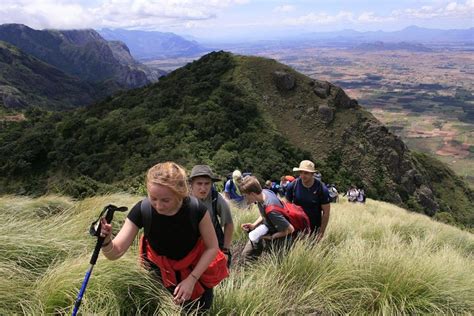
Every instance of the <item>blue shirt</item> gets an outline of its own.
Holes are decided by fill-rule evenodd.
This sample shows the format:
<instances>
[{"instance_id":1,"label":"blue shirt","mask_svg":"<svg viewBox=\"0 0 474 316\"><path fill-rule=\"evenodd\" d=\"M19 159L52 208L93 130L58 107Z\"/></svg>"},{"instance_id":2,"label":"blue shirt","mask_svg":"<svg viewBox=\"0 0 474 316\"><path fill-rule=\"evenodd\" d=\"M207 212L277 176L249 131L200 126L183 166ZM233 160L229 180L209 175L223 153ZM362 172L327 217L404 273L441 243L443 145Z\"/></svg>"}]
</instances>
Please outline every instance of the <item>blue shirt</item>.
<instances>
[{"instance_id":1,"label":"blue shirt","mask_svg":"<svg viewBox=\"0 0 474 316\"><path fill-rule=\"evenodd\" d=\"M224 192L226 192L228 193L231 200L235 200L236 202L240 202L244 200L244 197L236 193L236 186L233 182L233 180L228 180L225 185Z\"/></svg>"},{"instance_id":2,"label":"blue shirt","mask_svg":"<svg viewBox=\"0 0 474 316\"><path fill-rule=\"evenodd\" d=\"M310 188L306 188L302 183L302 179L298 178L296 180L288 184L286 191L286 199L293 203L301 206L310 219L311 226L311 230L314 231L321 226L322 212L321 205L328 204L330 203L329 191L323 183L316 179L315 179L313 184Z\"/></svg>"}]
</instances>

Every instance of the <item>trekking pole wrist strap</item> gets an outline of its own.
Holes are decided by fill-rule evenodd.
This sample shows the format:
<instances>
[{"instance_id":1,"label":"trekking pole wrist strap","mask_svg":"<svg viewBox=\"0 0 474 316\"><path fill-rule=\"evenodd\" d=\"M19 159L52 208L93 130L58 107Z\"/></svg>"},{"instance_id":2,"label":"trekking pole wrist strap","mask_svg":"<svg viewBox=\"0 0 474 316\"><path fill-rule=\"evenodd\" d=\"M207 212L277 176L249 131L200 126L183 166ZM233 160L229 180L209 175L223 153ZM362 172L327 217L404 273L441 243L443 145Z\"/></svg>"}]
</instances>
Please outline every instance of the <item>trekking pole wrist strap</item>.
<instances>
[{"instance_id":1,"label":"trekking pole wrist strap","mask_svg":"<svg viewBox=\"0 0 474 316\"><path fill-rule=\"evenodd\" d=\"M101 247L103 248L108 246L112 241L114 239L110 238L108 242L103 243Z\"/></svg>"}]
</instances>

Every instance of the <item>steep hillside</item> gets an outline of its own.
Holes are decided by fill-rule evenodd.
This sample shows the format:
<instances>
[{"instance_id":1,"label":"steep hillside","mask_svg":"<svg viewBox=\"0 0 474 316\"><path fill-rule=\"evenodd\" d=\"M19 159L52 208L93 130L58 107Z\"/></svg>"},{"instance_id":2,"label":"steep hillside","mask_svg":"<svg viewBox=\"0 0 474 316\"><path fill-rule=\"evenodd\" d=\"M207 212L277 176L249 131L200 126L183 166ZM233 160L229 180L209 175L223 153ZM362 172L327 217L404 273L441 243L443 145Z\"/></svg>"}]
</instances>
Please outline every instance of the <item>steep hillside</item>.
<instances>
[{"instance_id":1,"label":"steep hillside","mask_svg":"<svg viewBox=\"0 0 474 316\"><path fill-rule=\"evenodd\" d=\"M153 31L124 30L124 29L103 29L97 32L106 39L113 41L118 40L125 43L130 49L132 55L139 60L146 60L164 58L168 58L188 56L196 56L210 50L203 47L196 42L187 40L175 34Z\"/></svg>"},{"instance_id":2,"label":"steep hillside","mask_svg":"<svg viewBox=\"0 0 474 316\"><path fill-rule=\"evenodd\" d=\"M408 212L393 205L369 199L365 205L342 202L333 204L330 221L324 239L319 243L304 239L298 240L289 252L282 256L271 255L263 256L253 265L243 265L235 259L229 278L215 288L211 315L467 315L474 311L474 279L472 256L474 245L474 235L431 220L424 216ZM36 199L8 196L0 197L0 268L0 315L59 315L70 314L89 263L95 241L87 232L90 224L107 204L131 207L143 197L121 194L113 194L77 201L65 197L47 196ZM125 255L116 261L106 260L101 253L91 276L79 312L86 315L180 315L179 307L173 304L171 295L163 290L157 281L139 265L137 245L135 241ZM256 209L246 212L233 209L232 214L236 227L257 217ZM234 231L232 250L236 259L248 237L240 229ZM116 213L113 225L116 234L127 213Z\"/></svg>"},{"instance_id":3,"label":"steep hillside","mask_svg":"<svg viewBox=\"0 0 474 316\"><path fill-rule=\"evenodd\" d=\"M67 31L53 30L34 30L24 25L14 24L2 24L0 28L0 40L8 42L35 57L58 68L68 74L89 82L102 83L112 92L120 88L131 88L143 86L151 82L144 70L145 66L139 65L130 57L125 58L122 56L130 55L127 49L115 43L110 44L93 30L71 30ZM151 79L155 79L160 74L153 74Z\"/></svg>"},{"instance_id":4,"label":"steep hillside","mask_svg":"<svg viewBox=\"0 0 474 316\"><path fill-rule=\"evenodd\" d=\"M325 182L335 182L343 189L353 184L364 188L369 196L376 197L432 216L439 212L449 212L458 221L470 226L474 225L474 192L444 164L435 160L421 159L422 155L414 156L400 139L392 133L369 113L361 108L356 100L350 99L341 88L335 86L328 82L313 80L275 61L256 57L236 57L239 61L232 75L234 81L256 99L259 105L275 128L283 133L288 140L300 148L308 150L319 163Z\"/></svg>"},{"instance_id":5,"label":"steep hillside","mask_svg":"<svg viewBox=\"0 0 474 316\"><path fill-rule=\"evenodd\" d=\"M474 203L473 194L458 177L444 168L436 170L431 160L414 157L400 139L391 133L369 113L362 109L339 88L329 83L313 80L273 60L238 56L220 52L206 55L199 60L175 71L155 85L119 94L93 106L70 113L58 114L36 113L24 122L7 124L0 136L0 174L0 191L5 192L43 193L47 191L60 191L79 196L92 195L99 190L110 190L109 185L128 188L135 178L141 185L143 172L153 163L164 160L175 160L189 167L196 163L209 163L222 175L236 168L250 170L263 179L271 178L276 179L289 172L303 158L314 159L322 172L324 182L334 182L343 190L352 183L364 188L370 197L392 202L432 216L439 212L449 212L456 222L472 227ZM451 198L446 194L450 189L456 198ZM451 183L459 184L451 188Z\"/></svg>"},{"instance_id":6,"label":"steep hillside","mask_svg":"<svg viewBox=\"0 0 474 316\"><path fill-rule=\"evenodd\" d=\"M112 189L107 184L125 188L135 185L134 178L141 186L143 174L156 161L175 160L189 167L197 163L210 163L222 176L235 168L247 169L264 178L277 178L288 171L302 159L310 156L286 141L278 132L268 129L255 101L242 91L241 87L224 79L223 75L235 67L235 59L228 53L217 53L209 55L170 74L155 85L115 95L98 104L69 113L31 113L27 120L19 123L8 123L0 133L0 191L14 193L43 193L47 191L60 191L76 196L94 195L99 190L107 191Z\"/></svg>"},{"instance_id":7,"label":"steep hillside","mask_svg":"<svg viewBox=\"0 0 474 316\"><path fill-rule=\"evenodd\" d=\"M10 109L22 109L34 106L55 110L87 105L93 102L100 95L97 88L78 79L67 75L58 69L22 52L15 47L4 42L0 41L0 107L4 107Z\"/></svg>"}]
</instances>

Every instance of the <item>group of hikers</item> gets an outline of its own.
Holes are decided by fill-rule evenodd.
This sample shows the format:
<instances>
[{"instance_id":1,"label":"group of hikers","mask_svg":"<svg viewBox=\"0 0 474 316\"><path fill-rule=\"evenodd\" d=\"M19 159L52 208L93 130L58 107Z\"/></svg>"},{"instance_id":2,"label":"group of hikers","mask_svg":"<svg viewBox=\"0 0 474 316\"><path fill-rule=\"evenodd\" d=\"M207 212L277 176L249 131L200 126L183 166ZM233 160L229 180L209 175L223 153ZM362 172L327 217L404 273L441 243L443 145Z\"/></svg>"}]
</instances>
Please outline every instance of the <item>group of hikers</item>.
<instances>
[{"instance_id":1,"label":"group of hikers","mask_svg":"<svg viewBox=\"0 0 474 316\"><path fill-rule=\"evenodd\" d=\"M359 190L356 186L352 185L348 190L345 195L346 195L349 202L350 202L357 203L355 202L361 203L365 203L366 199L365 191L361 187Z\"/></svg>"},{"instance_id":2,"label":"group of hikers","mask_svg":"<svg viewBox=\"0 0 474 316\"><path fill-rule=\"evenodd\" d=\"M258 179L250 174L243 174L237 170L233 172L232 178L226 181L223 195L217 191L213 183L222 180L213 173L209 165L197 165L193 167L189 177L183 167L173 162L159 163L148 170L146 177L147 198L137 203L131 210L117 235L112 237L112 225L107 223L105 219L101 219L101 236L105 238L102 248L103 255L111 260L118 259L127 251L142 227L144 232L140 240L140 260L172 294L174 302L189 311L197 309L202 313L209 309L213 300L213 288L229 275L229 269L232 258L231 246L234 227L229 204L235 204L238 209L246 209L246 205L257 204L259 215L255 222L242 224L240 228L249 233L249 238L241 254L243 260L255 260L263 251L291 246L293 239L302 233L313 235L317 242L324 237L330 214L330 196L327 186L315 177L317 173L314 164L308 160L304 160L292 170L299 173L299 177L288 176L282 177L279 189L275 192L272 188L262 187ZM281 200L278 195L286 197Z\"/></svg>"}]
</instances>

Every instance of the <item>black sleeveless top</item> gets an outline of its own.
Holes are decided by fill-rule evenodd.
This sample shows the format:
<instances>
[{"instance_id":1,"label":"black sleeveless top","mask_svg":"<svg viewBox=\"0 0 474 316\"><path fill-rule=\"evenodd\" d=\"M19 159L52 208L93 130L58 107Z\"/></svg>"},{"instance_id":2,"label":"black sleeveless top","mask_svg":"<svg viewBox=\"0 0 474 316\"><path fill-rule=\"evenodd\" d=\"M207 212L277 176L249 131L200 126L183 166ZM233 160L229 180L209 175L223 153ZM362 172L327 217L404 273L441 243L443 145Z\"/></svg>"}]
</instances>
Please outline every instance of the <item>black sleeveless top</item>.
<instances>
[{"instance_id":1,"label":"black sleeveless top","mask_svg":"<svg viewBox=\"0 0 474 316\"><path fill-rule=\"evenodd\" d=\"M150 245L157 254L162 255L175 260L179 260L186 256L194 247L200 235L198 227L200 221L201 221L207 210L206 206L199 201L198 207L193 207L188 196L184 199L181 207L175 215L169 216L159 214L152 206L152 222L149 235L147 238ZM128 215L128 219L132 221L138 228L143 228L143 220L141 210L141 200L132 209ZM192 212L198 212L193 214Z\"/></svg>"}]
</instances>

